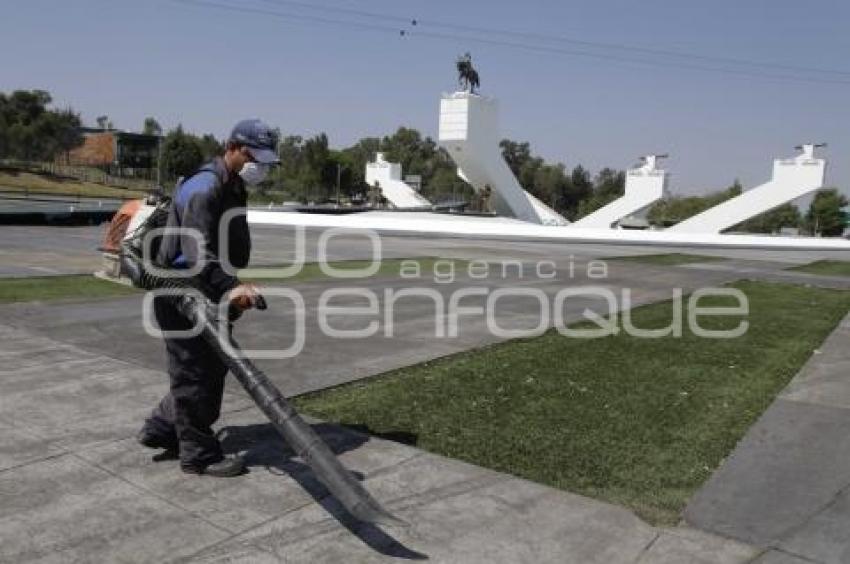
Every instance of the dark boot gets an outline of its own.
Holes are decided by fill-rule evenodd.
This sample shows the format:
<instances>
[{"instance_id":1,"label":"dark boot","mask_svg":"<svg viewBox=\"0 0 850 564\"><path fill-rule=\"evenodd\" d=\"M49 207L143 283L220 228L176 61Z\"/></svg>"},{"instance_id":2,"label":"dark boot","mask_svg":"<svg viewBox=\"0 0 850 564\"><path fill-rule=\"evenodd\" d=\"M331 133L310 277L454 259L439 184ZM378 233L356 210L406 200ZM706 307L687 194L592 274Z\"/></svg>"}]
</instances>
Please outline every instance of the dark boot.
<instances>
[{"instance_id":1,"label":"dark boot","mask_svg":"<svg viewBox=\"0 0 850 564\"><path fill-rule=\"evenodd\" d=\"M239 457L225 457L223 460L203 466L181 464L181 470L186 473L204 475L215 477L234 477L243 474L245 470L244 461Z\"/></svg>"},{"instance_id":2,"label":"dark boot","mask_svg":"<svg viewBox=\"0 0 850 564\"><path fill-rule=\"evenodd\" d=\"M178 443L176 435L169 436L156 433L144 426L137 436L137 439L140 444L148 448L157 449L162 449L176 452L178 449Z\"/></svg>"}]
</instances>

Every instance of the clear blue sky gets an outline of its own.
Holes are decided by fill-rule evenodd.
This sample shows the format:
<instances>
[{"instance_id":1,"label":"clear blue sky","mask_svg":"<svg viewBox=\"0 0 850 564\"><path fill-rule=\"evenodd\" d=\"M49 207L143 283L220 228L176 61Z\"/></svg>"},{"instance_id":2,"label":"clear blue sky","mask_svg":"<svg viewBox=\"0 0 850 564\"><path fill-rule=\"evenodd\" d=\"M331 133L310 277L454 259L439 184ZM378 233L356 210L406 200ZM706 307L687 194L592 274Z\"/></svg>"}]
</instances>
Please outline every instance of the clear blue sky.
<instances>
[{"instance_id":1,"label":"clear blue sky","mask_svg":"<svg viewBox=\"0 0 850 564\"><path fill-rule=\"evenodd\" d=\"M644 152L669 151L675 193L697 193L726 186L737 176L747 187L769 178L772 157L792 154L793 145L807 140L828 141L829 182L850 189L850 2L766 0L691 2L672 0L523 1L376 0L303 0L319 6L372 12L421 20L418 26L336 12L317 11L272 0L232 0L225 5L360 22L387 27L388 31L275 17L242 10L231 11L162 0L98 0L6 2L0 20L0 90L39 88L51 91L59 105L72 105L88 123L106 113L120 129L137 130L149 114L167 128L181 123L189 130L224 136L235 120L256 115L287 132L309 135L325 130L336 147L366 136L384 135L405 124L435 137L440 93L455 89L454 58L463 51L471 51L482 78L482 92L501 99L503 135L532 142L533 150L548 159L591 168L629 166ZM570 37L579 40L843 71L848 74L812 74L794 70L736 67L762 73L824 78L845 84L819 83L703 71L675 66L661 67L448 38L418 37L415 30L464 35L461 31L434 27L429 21ZM555 49L588 50L579 46L523 36L498 39ZM682 65L731 67L721 63L685 59L649 57ZM638 52L592 50L617 57L648 57ZM404 38L396 30L403 26L414 31Z\"/></svg>"}]
</instances>

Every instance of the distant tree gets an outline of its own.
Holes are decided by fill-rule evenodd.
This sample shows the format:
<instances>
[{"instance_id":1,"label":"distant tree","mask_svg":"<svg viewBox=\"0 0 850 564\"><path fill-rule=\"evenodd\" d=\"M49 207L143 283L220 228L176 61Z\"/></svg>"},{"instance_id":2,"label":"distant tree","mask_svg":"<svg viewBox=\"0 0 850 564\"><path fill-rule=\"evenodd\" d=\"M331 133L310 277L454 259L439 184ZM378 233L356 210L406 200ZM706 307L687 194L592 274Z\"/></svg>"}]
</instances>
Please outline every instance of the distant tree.
<instances>
[{"instance_id":1,"label":"distant tree","mask_svg":"<svg viewBox=\"0 0 850 564\"><path fill-rule=\"evenodd\" d=\"M383 138L380 145L382 150L386 155L387 160L400 163L404 174L412 174L421 175L424 183L430 182L434 172L438 166L440 158L440 153L437 144L429 137L424 137L415 129L404 127L400 127L394 134Z\"/></svg>"},{"instance_id":2,"label":"distant tree","mask_svg":"<svg viewBox=\"0 0 850 564\"><path fill-rule=\"evenodd\" d=\"M503 139L500 143L503 157L523 188L568 218L573 219L579 212L580 202L590 197L593 189L590 173L580 166L576 168L568 174L565 166L560 163L551 164L532 154L529 143Z\"/></svg>"},{"instance_id":3,"label":"distant tree","mask_svg":"<svg viewBox=\"0 0 850 564\"><path fill-rule=\"evenodd\" d=\"M616 170L609 168L604 168L599 172L595 178L591 195L579 201L577 217L580 218L585 216L615 200L623 195L625 190L625 172Z\"/></svg>"},{"instance_id":4,"label":"distant tree","mask_svg":"<svg viewBox=\"0 0 850 564\"><path fill-rule=\"evenodd\" d=\"M729 229L728 231L737 231L753 233L778 233L781 229L786 227L795 228L799 227L802 221L800 210L793 203L786 203L774 209L747 220Z\"/></svg>"},{"instance_id":5,"label":"distant tree","mask_svg":"<svg viewBox=\"0 0 850 564\"><path fill-rule=\"evenodd\" d=\"M96 122L99 128L102 129L109 129L110 121L108 116L106 115L101 115L96 118Z\"/></svg>"},{"instance_id":6,"label":"distant tree","mask_svg":"<svg viewBox=\"0 0 850 564\"><path fill-rule=\"evenodd\" d=\"M325 174L330 177L329 180L331 199L336 199L337 172L339 173L340 198L350 198L355 191L361 192L365 192L364 170L355 170L355 164L349 154L343 151L331 150L329 154L325 169Z\"/></svg>"},{"instance_id":7,"label":"distant tree","mask_svg":"<svg viewBox=\"0 0 850 564\"><path fill-rule=\"evenodd\" d=\"M732 197L740 195L743 191L743 187L739 179L736 178L731 186L727 188L726 195Z\"/></svg>"},{"instance_id":8,"label":"distant tree","mask_svg":"<svg viewBox=\"0 0 850 564\"><path fill-rule=\"evenodd\" d=\"M360 140L350 147L346 148L341 151L347 164L351 171L351 185L349 188L350 193L365 193L365 168L367 163L373 161L377 152L380 150L381 140L375 137L367 137ZM408 170L403 172L408 175Z\"/></svg>"},{"instance_id":9,"label":"distant tree","mask_svg":"<svg viewBox=\"0 0 850 564\"><path fill-rule=\"evenodd\" d=\"M842 208L848 205L848 199L835 188L830 188L818 192L812 201L805 217L805 225L807 232L820 236L840 236L845 230L848 218Z\"/></svg>"},{"instance_id":10,"label":"distant tree","mask_svg":"<svg viewBox=\"0 0 850 564\"><path fill-rule=\"evenodd\" d=\"M288 197L301 201L322 200L335 196L338 165L341 171L340 190L343 197L366 194L365 168L378 151L384 152L387 161L401 163L404 174L416 174L422 176L422 195L434 202L472 198L473 188L457 176L457 168L448 152L431 139L413 128L399 127L395 132L382 138L368 137L359 140L351 146L337 150L330 148L327 135L321 134L308 139L298 135L284 135L278 149L282 164L271 172L268 185L259 188L282 192ZM623 194L625 173L611 169L603 169L594 179L589 171L579 165L569 172L562 163L549 163L531 153L530 143L505 139L500 142L503 157L523 188L570 219L602 205Z\"/></svg>"},{"instance_id":11,"label":"distant tree","mask_svg":"<svg viewBox=\"0 0 850 564\"><path fill-rule=\"evenodd\" d=\"M163 172L168 178L175 179L188 175L196 171L204 162L203 148L198 138L184 132L182 125L178 125L175 129L170 131L164 139L162 147L162 160Z\"/></svg>"},{"instance_id":12,"label":"distant tree","mask_svg":"<svg viewBox=\"0 0 850 564\"><path fill-rule=\"evenodd\" d=\"M526 171L533 167L534 171L533 179L531 185L531 193L546 204L554 208L557 208L564 195L569 193L571 186L570 181L566 174L566 170L564 165L560 163L556 164L539 164L529 165L527 162L523 170Z\"/></svg>"},{"instance_id":13,"label":"distant tree","mask_svg":"<svg viewBox=\"0 0 850 564\"><path fill-rule=\"evenodd\" d=\"M580 203L592 196L593 188L590 172L580 165L574 167L569 176L569 180L557 203L557 211L572 221L578 217Z\"/></svg>"},{"instance_id":14,"label":"distant tree","mask_svg":"<svg viewBox=\"0 0 850 564\"><path fill-rule=\"evenodd\" d=\"M441 167L436 170L432 176L428 184L423 187L423 195L434 203L462 200L469 201L474 192L471 186L458 177L455 169L451 167Z\"/></svg>"},{"instance_id":15,"label":"distant tree","mask_svg":"<svg viewBox=\"0 0 850 564\"><path fill-rule=\"evenodd\" d=\"M329 169L330 161L330 152L328 144L328 137L324 132L304 141L302 150L303 160L299 172L300 183L307 191L309 200L323 200L327 198L330 192L330 187L332 183L332 174Z\"/></svg>"},{"instance_id":16,"label":"distant tree","mask_svg":"<svg viewBox=\"0 0 850 564\"><path fill-rule=\"evenodd\" d=\"M224 148L223 144L216 139L212 134L205 134L198 139L202 154L203 160L206 162L211 160L215 157L223 154Z\"/></svg>"},{"instance_id":17,"label":"distant tree","mask_svg":"<svg viewBox=\"0 0 850 564\"><path fill-rule=\"evenodd\" d=\"M509 139L502 139L499 144L502 151L502 155L509 167L517 178L519 178L522 170L532 159L529 142L516 142Z\"/></svg>"},{"instance_id":18,"label":"distant tree","mask_svg":"<svg viewBox=\"0 0 850 564\"><path fill-rule=\"evenodd\" d=\"M742 190L741 184L736 180L731 186L726 189L703 196L673 197L658 201L651 207L647 215L648 221L654 225L668 226L673 225L704 211L740 194Z\"/></svg>"},{"instance_id":19,"label":"distant tree","mask_svg":"<svg viewBox=\"0 0 850 564\"><path fill-rule=\"evenodd\" d=\"M162 128L159 123L155 118L151 117L147 117L144 121L142 132L147 135L153 135L158 136L162 134Z\"/></svg>"},{"instance_id":20,"label":"distant tree","mask_svg":"<svg viewBox=\"0 0 850 564\"><path fill-rule=\"evenodd\" d=\"M42 90L25 91L19 90L7 95L0 92L0 157L24 160L51 160L58 155L66 152L82 143L82 137L79 130L81 123L79 115L69 108L58 110L47 108L52 101L50 94Z\"/></svg>"},{"instance_id":21,"label":"distant tree","mask_svg":"<svg viewBox=\"0 0 850 564\"><path fill-rule=\"evenodd\" d=\"M281 160L281 164L279 170L283 171L290 170L290 177L295 175L301 162L301 158L304 140L302 136L296 135L282 137L278 150L279 156Z\"/></svg>"}]
</instances>

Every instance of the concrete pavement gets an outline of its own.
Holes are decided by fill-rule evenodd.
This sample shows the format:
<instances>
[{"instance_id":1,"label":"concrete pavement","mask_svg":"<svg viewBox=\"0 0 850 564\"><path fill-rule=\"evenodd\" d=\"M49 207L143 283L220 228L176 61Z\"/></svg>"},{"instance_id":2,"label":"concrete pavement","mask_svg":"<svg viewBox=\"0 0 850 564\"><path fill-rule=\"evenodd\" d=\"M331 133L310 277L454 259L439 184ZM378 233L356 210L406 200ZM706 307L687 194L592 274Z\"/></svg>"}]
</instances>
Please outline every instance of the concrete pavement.
<instances>
[{"instance_id":1,"label":"concrete pavement","mask_svg":"<svg viewBox=\"0 0 850 564\"><path fill-rule=\"evenodd\" d=\"M686 519L691 525L765 548L777 554L765 557L765 562L813 562L825 564L841 564L850 562L850 400L850 316L849 314L746 435L729 458L692 499L685 512Z\"/></svg>"},{"instance_id":2,"label":"concrete pavement","mask_svg":"<svg viewBox=\"0 0 850 564\"><path fill-rule=\"evenodd\" d=\"M295 307L286 299L269 298L269 311L250 312L236 324L235 336L243 348L265 350L286 348L294 343L298 315L304 315L304 350L294 358L279 360L258 360L258 365L266 371L285 394L292 395L320 389L503 340L489 330L484 314L459 316L457 337L435 337L435 301L427 297L399 299L392 309L393 335L386 337L387 322L384 315L373 315L360 322L352 316L330 318L334 327L353 329L364 327L369 320L380 320L380 330L376 336L358 339L342 339L331 337L321 330L317 321L322 310L321 297L326 291L339 287L339 281L326 279L287 285L303 296L304 308ZM40 303L0 304L0 318L6 324L74 346L91 353L128 361L150 370L162 370L165 361L161 340L146 335L142 323L142 295L93 301L52 303L49 308ZM506 278L498 270L485 280L472 280L463 274L451 283L438 283L429 275L413 281L396 278L377 278L354 281L352 286L368 290L377 296L381 314L385 312L384 291L416 287L436 292L447 304L455 292L473 285L491 293L499 289L530 288L541 291L552 304L556 293L566 287L600 282L619 296L623 288L631 288L633 305L671 299L671 288L680 287L687 293L698 287L721 285L738 277L735 272L686 270L631 263L610 263L609 276L603 280L589 280L584 270L588 259L560 260L557 277L543 280L531 274L519 278L514 268ZM506 329L532 328L540 322L540 307L527 297L507 296L499 300L496 316L499 325ZM591 297L577 297L565 302L564 315L568 322L579 320L585 307L605 313L604 301ZM468 296L461 301L464 307L484 307L488 296ZM333 305L362 306L366 301L355 297L334 299Z\"/></svg>"},{"instance_id":3,"label":"concrete pavement","mask_svg":"<svg viewBox=\"0 0 850 564\"><path fill-rule=\"evenodd\" d=\"M756 548L689 529L658 530L642 522L627 510L331 425L316 423L316 428L349 468L361 474L369 491L412 526L384 529L352 521L294 456L255 407L237 395L227 394L220 432L226 451L245 455L250 473L227 481L182 475L174 462L152 462L150 452L132 439L141 419L163 390L163 374L0 324L0 513L0 562L383 562L426 559L433 562L657 563L661 562L744 563L756 554Z\"/></svg>"},{"instance_id":4,"label":"concrete pavement","mask_svg":"<svg viewBox=\"0 0 850 564\"><path fill-rule=\"evenodd\" d=\"M821 259L846 259L846 253L822 251L783 251L686 248L540 242L487 241L468 238L401 236L380 236L385 257L414 257L429 256L494 259L516 257L529 261L553 258L561 260L568 256L600 258L643 254L682 253L716 256L734 259L772 261L789 265L806 263ZM96 250L103 237L104 227L14 226L2 225L0 232L0 276L29 276L59 274L90 273L102 267L100 257ZM293 229L252 227L254 250L252 254L253 264L278 264L291 262L295 258L296 236ZM329 260L371 258L369 241L363 235L353 235L349 238L335 237L328 247ZM321 232L309 229L306 234L305 255L308 262L317 260L317 242Z\"/></svg>"},{"instance_id":5,"label":"concrete pavement","mask_svg":"<svg viewBox=\"0 0 850 564\"><path fill-rule=\"evenodd\" d=\"M165 390L161 343L140 331L140 297L85 302L5 305L0 310L0 562L376 562L426 559L436 562L716 563L847 562L846 532L850 516L847 487L850 388L845 387L847 324L829 340L688 508L688 523L672 529L653 529L625 509L420 451L412 447L317 422L317 428L349 468L360 473L375 496L412 525L409 529L380 529L351 521L285 446L242 392L229 383L221 426L225 449L246 455L251 473L230 481L183 476L172 461L156 463L132 438L142 418ZM261 362L287 395L317 389L496 341L475 317L461 319L459 339L434 339L431 303L399 301L395 339L328 340L308 325L307 348L294 360ZM718 285L741 277L848 288L850 280L781 271L788 265L817 259L812 256L759 257L739 250L729 261L668 267L610 261L606 288L632 287L638 304L670 298L670 288ZM385 244L386 256L451 256L459 258L554 260L559 270L556 279L492 277L481 283L490 290L518 286L537 288L550 297L562 287L588 283L582 268L593 257L645 253L646 249L582 246L558 248L545 244L390 238ZM32 242L18 230L14 253L0 257L3 267L23 272L51 256L58 272L89 252L92 230L62 230L53 241ZM270 313L250 313L236 333L244 347L280 347L281 328L291 327L293 311L273 302ZM276 232L257 235L258 261L267 264L285 262L289 251ZM504 324L533 325L537 317L521 299L504 299ZM316 320L318 297L334 282L316 281L296 285L305 297L305 317ZM361 240L340 240L331 258L363 258L369 255ZM401 287L398 279L380 278L356 284L378 292ZM465 278L448 285L425 279L421 283L445 296L471 282ZM568 321L597 304L578 300L567 311ZM66 263L60 233L77 234L69 239Z\"/></svg>"}]
</instances>

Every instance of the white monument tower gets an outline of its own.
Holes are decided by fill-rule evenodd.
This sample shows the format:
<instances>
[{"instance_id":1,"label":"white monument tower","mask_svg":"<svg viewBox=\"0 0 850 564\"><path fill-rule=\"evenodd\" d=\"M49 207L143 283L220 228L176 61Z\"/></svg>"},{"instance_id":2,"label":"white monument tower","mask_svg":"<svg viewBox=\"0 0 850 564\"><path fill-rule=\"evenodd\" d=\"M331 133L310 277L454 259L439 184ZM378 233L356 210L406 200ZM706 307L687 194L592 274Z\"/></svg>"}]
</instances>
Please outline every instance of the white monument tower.
<instances>
[{"instance_id":1,"label":"white monument tower","mask_svg":"<svg viewBox=\"0 0 850 564\"><path fill-rule=\"evenodd\" d=\"M626 177L624 195L620 198L595 211L571 224L570 227L581 228L610 228L625 217L635 214L645 209L653 203L667 195L669 176L665 170L657 168L658 160L667 157L667 155L648 155L642 158L643 164L639 167L628 170Z\"/></svg>"},{"instance_id":2,"label":"white monument tower","mask_svg":"<svg viewBox=\"0 0 850 564\"><path fill-rule=\"evenodd\" d=\"M566 225L568 221L548 206L523 189L504 160L499 146L498 105L497 100L468 92L458 92L444 95L440 104L439 144L447 150L456 164L458 175L480 192L487 186L491 186L493 207L499 214L538 224L551 225Z\"/></svg>"},{"instance_id":3,"label":"white monument tower","mask_svg":"<svg viewBox=\"0 0 850 564\"><path fill-rule=\"evenodd\" d=\"M822 187L825 179L826 160L814 157L814 149L823 145L806 144L796 148L802 152L798 156L788 159L778 159L774 161L772 180L668 228L667 232L688 233L719 233L739 223L791 201Z\"/></svg>"},{"instance_id":4,"label":"white monument tower","mask_svg":"<svg viewBox=\"0 0 850 564\"><path fill-rule=\"evenodd\" d=\"M386 161L383 153L377 152L375 161L367 163L365 177L366 183L373 187L377 181L382 192L383 197L387 199L394 208L430 208L431 204L428 200L419 194L409 185L402 180L402 164Z\"/></svg>"}]
</instances>

